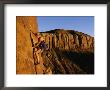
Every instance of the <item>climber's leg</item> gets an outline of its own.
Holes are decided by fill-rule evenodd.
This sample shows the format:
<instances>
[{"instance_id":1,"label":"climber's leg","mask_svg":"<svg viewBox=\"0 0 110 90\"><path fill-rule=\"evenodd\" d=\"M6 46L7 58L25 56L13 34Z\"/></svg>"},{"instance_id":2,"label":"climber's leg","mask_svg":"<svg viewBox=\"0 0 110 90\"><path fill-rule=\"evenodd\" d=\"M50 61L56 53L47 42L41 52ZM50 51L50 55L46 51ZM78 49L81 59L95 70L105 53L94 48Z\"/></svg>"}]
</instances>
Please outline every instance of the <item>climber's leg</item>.
<instances>
[{"instance_id":1,"label":"climber's leg","mask_svg":"<svg viewBox=\"0 0 110 90\"><path fill-rule=\"evenodd\" d=\"M41 53L41 49L38 49L37 53Z\"/></svg>"},{"instance_id":2,"label":"climber's leg","mask_svg":"<svg viewBox=\"0 0 110 90\"><path fill-rule=\"evenodd\" d=\"M40 62L40 56L38 54L38 65Z\"/></svg>"}]
</instances>

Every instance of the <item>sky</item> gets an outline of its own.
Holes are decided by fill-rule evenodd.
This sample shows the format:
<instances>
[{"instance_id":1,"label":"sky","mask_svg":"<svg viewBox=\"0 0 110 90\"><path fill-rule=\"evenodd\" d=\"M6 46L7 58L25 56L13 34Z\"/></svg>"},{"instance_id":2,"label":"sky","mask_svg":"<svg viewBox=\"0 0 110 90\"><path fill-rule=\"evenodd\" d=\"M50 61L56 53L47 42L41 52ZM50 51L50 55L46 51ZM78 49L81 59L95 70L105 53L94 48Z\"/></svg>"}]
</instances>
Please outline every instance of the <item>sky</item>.
<instances>
[{"instance_id":1,"label":"sky","mask_svg":"<svg viewBox=\"0 0 110 90\"><path fill-rule=\"evenodd\" d=\"M37 19L36 19L38 23L38 26L39 32L43 32L56 29L62 29L69 30L73 30L77 31L82 32L89 35L94 36L94 16L37 16Z\"/></svg>"}]
</instances>

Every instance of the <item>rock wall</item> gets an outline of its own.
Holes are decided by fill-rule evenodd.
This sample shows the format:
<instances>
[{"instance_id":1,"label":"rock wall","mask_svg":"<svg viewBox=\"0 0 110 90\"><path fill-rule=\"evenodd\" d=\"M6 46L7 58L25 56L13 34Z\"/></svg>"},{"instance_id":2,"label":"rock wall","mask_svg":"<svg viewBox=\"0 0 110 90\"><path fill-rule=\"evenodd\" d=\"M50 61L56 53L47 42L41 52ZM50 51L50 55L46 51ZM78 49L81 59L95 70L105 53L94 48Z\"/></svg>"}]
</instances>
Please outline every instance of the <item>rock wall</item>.
<instances>
[{"instance_id":1,"label":"rock wall","mask_svg":"<svg viewBox=\"0 0 110 90\"><path fill-rule=\"evenodd\" d=\"M34 62L33 58L32 45L30 35L30 31L34 33L37 33L38 31L38 27L36 21L36 17L32 16L17 16L16 19L16 73L19 74L32 74L36 73L35 70Z\"/></svg>"},{"instance_id":2,"label":"rock wall","mask_svg":"<svg viewBox=\"0 0 110 90\"><path fill-rule=\"evenodd\" d=\"M44 61L46 60L42 59L41 53L42 54L40 51L39 54L37 54L34 46L35 46L35 45L38 41L38 28L36 17L32 16L17 16L16 19L16 74L45 74L43 73L48 74L52 74L52 72L48 66L48 68L44 66ZM40 61L39 60L39 65L38 62L38 57ZM52 41L52 38L49 40ZM50 47L52 47L51 44Z\"/></svg>"}]
</instances>

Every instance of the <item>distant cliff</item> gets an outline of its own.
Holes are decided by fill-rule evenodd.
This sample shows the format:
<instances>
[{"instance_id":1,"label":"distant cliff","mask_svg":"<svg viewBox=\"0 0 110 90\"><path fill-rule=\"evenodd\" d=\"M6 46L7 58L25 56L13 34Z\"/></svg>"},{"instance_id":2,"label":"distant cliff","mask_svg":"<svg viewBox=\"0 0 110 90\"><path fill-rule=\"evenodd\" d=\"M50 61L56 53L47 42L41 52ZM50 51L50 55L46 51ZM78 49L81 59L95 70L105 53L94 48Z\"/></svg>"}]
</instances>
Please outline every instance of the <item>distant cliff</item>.
<instances>
[{"instance_id":1,"label":"distant cliff","mask_svg":"<svg viewBox=\"0 0 110 90\"><path fill-rule=\"evenodd\" d=\"M17 31L16 36L17 34L16 41L16 73L19 74L93 74L94 72L94 37L92 37L89 35L73 30L68 30L58 29L52 30L45 32L38 32L38 26L36 21L36 17L16 17L16 29ZM45 41L48 46L48 50L46 50L42 52L39 53L39 57L38 56L37 58L34 46L37 42L38 44L38 35L44 37ZM38 64L37 62L38 58L41 58L40 59L40 63Z\"/></svg>"},{"instance_id":2,"label":"distant cliff","mask_svg":"<svg viewBox=\"0 0 110 90\"><path fill-rule=\"evenodd\" d=\"M81 32L76 31L72 30L55 29L55 30L48 31L46 32L42 32L41 34L45 39L46 43L48 44L49 48L57 48L65 50L69 50L80 51L92 51L90 52L94 51L94 37L91 36L83 33Z\"/></svg>"}]
</instances>

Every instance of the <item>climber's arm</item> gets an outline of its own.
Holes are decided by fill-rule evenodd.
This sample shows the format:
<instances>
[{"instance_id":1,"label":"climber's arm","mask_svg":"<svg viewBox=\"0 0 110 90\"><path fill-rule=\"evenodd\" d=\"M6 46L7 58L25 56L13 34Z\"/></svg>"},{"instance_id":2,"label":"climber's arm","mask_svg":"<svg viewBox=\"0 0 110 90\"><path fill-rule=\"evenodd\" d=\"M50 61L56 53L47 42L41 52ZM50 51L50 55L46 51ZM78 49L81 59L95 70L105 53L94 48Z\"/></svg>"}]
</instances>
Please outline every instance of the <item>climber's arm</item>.
<instances>
[{"instance_id":1,"label":"climber's arm","mask_svg":"<svg viewBox=\"0 0 110 90\"><path fill-rule=\"evenodd\" d=\"M39 43L40 45L39 41L38 43L35 43L34 48L35 48L39 47Z\"/></svg>"}]
</instances>

